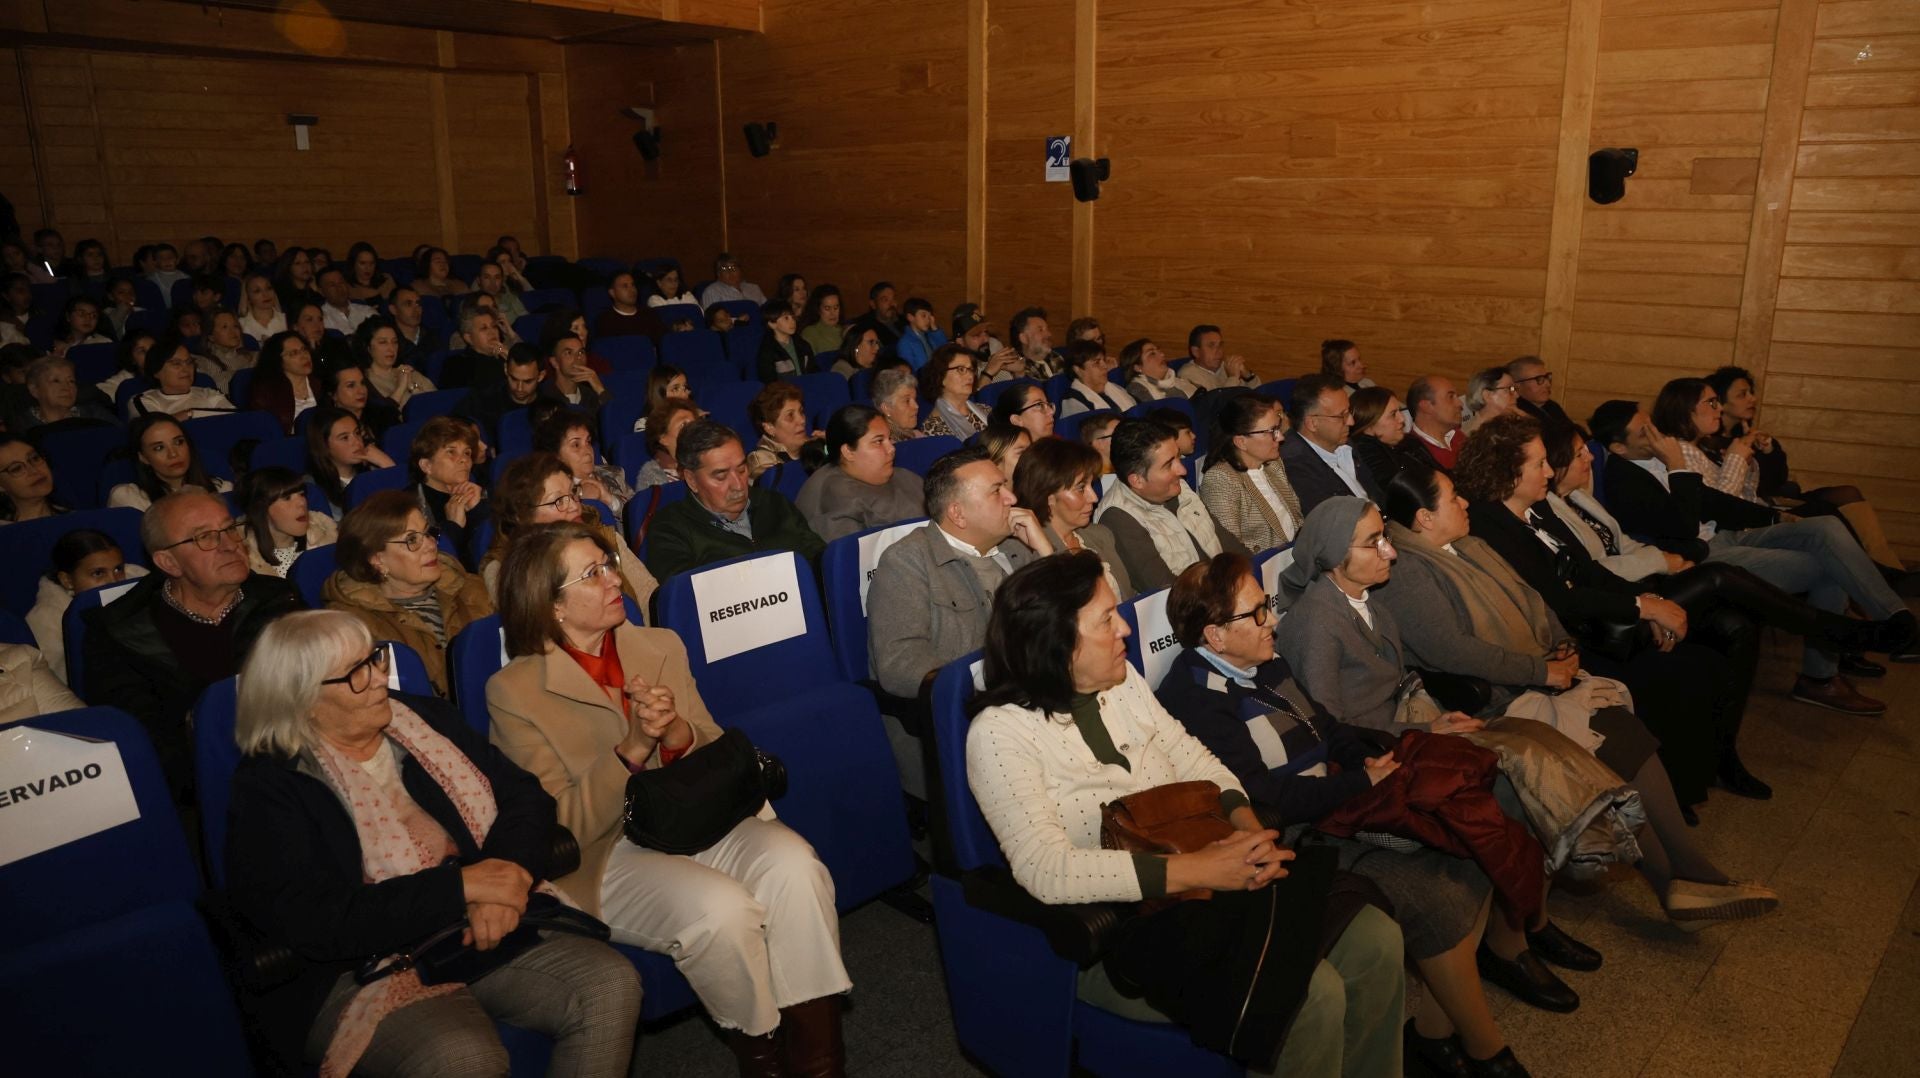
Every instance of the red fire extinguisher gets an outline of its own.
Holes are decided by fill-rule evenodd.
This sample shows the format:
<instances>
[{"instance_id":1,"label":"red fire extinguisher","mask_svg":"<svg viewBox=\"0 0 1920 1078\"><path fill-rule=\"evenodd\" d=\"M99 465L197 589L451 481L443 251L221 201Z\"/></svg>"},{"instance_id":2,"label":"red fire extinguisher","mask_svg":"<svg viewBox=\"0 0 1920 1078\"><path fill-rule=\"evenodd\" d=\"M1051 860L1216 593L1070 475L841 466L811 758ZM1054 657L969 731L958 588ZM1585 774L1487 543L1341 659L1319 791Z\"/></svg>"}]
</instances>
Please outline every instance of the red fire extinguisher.
<instances>
[{"instance_id":1,"label":"red fire extinguisher","mask_svg":"<svg viewBox=\"0 0 1920 1078\"><path fill-rule=\"evenodd\" d=\"M563 158L565 177L565 193L570 196L577 196L583 193L578 156L573 146L569 145Z\"/></svg>"}]
</instances>

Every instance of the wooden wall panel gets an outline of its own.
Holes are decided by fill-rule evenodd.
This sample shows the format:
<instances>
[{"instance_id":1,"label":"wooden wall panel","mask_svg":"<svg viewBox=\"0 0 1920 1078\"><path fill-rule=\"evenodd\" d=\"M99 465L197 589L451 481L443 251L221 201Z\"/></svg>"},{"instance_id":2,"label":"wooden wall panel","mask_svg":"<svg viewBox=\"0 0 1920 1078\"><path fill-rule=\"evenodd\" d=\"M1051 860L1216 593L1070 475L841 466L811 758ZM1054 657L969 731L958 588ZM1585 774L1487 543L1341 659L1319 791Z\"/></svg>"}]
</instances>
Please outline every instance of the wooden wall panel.
<instances>
[{"instance_id":1,"label":"wooden wall panel","mask_svg":"<svg viewBox=\"0 0 1920 1078\"><path fill-rule=\"evenodd\" d=\"M587 193L570 201L578 212L581 252L586 255L627 259L677 257L693 279L703 278L723 232L717 77L714 46L707 42L679 46L646 48L585 44L567 47L567 90L574 146L582 161ZM640 125L619 113L626 106L652 107L664 136L662 158L649 167L631 141Z\"/></svg>"},{"instance_id":2,"label":"wooden wall panel","mask_svg":"<svg viewBox=\"0 0 1920 1078\"><path fill-rule=\"evenodd\" d=\"M799 271L813 284L836 283L847 297L846 309L854 316L865 310L868 286L881 276L893 281L901 296L922 295L950 311L965 286L967 91L966 4L957 0L907 0L881 5L852 0L765 0L762 35L726 39L719 44L720 121L727 241L751 279L770 292L780 274ZM778 123L781 143L767 158L749 155L741 129L747 122Z\"/></svg>"},{"instance_id":3,"label":"wooden wall panel","mask_svg":"<svg viewBox=\"0 0 1920 1078\"><path fill-rule=\"evenodd\" d=\"M1544 0L1470 0L1441 6L1371 1L1246 9L1159 0L1101 0L1099 7L1099 148L1116 162L1097 209L1095 303L1111 341L1148 334L1179 355L1191 324L1214 321L1265 377L1283 377L1318 366L1318 342L1332 336L1358 340L1375 379L1396 386L1432 369L1458 374L1538 347L1567 19L1565 5Z\"/></svg>"},{"instance_id":4,"label":"wooden wall panel","mask_svg":"<svg viewBox=\"0 0 1920 1078\"><path fill-rule=\"evenodd\" d=\"M42 219L45 211L40 198L40 181L35 164L36 147L32 135L21 75L22 58L18 49L0 49L0 189L12 203L22 230L29 235Z\"/></svg>"},{"instance_id":5,"label":"wooden wall panel","mask_svg":"<svg viewBox=\"0 0 1920 1078\"><path fill-rule=\"evenodd\" d=\"M1075 132L1074 91L1075 7L1069 0L988 0L986 290L978 299L996 327L995 336L1006 340L1010 315L1023 308L1036 305L1048 310L1055 343L1062 343L1071 317L1073 199L1069 184L1044 182L1044 153L1047 137ZM1075 157L1100 156L1097 147L1074 146Z\"/></svg>"},{"instance_id":6,"label":"wooden wall panel","mask_svg":"<svg viewBox=\"0 0 1920 1078\"><path fill-rule=\"evenodd\" d=\"M1920 554L1920 470L1913 464L1920 445L1920 178L1920 106L1920 9L1911 4L1830 0L1820 4L1771 339L1772 345L1762 391L1762 425L1790 439L1791 460L1802 484L1856 483L1875 501L1894 541L1910 559Z\"/></svg>"}]
</instances>

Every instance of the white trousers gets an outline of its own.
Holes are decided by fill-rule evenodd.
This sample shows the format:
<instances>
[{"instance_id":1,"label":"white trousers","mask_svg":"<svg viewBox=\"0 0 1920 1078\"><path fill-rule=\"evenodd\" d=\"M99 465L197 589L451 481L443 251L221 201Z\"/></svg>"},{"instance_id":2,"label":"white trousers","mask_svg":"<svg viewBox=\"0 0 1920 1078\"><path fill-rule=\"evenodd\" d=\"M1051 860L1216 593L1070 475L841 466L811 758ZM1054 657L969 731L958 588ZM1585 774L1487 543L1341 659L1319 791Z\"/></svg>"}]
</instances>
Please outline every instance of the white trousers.
<instances>
[{"instance_id":1,"label":"white trousers","mask_svg":"<svg viewBox=\"0 0 1920 1078\"><path fill-rule=\"evenodd\" d=\"M690 856L664 854L620 839L610 853L601 884L601 912L616 941L669 955L718 1025L760 1037L779 1026L779 1008L849 991L851 984L840 955L833 879L805 840L780 822L749 816L707 851Z\"/></svg>"}]
</instances>

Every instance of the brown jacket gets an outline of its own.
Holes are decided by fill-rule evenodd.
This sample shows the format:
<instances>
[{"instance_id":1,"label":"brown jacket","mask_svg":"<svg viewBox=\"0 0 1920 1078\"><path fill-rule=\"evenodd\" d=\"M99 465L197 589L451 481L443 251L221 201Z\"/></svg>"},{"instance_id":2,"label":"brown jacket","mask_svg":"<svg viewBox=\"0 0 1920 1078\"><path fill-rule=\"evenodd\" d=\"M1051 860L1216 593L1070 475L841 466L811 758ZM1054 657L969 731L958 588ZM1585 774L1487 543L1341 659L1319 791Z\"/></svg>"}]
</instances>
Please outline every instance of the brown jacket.
<instances>
[{"instance_id":1,"label":"brown jacket","mask_svg":"<svg viewBox=\"0 0 1920 1078\"><path fill-rule=\"evenodd\" d=\"M418 615L399 607L381 593L378 584L357 581L336 570L323 586L322 599L327 608L349 612L365 622L376 640L398 640L416 651L423 661L437 696L448 697L447 647ZM442 551L439 557L442 573L435 587L444 623L446 640L450 640L471 622L494 614L494 606L480 580L465 572L456 559Z\"/></svg>"},{"instance_id":2,"label":"brown jacket","mask_svg":"<svg viewBox=\"0 0 1920 1078\"><path fill-rule=\"evenodd\" d=\"M628 770L614 750L630 729L624 711L566 652L553 645L543 654L518 656L487 681L487 701L492 720L491 740L512 761L538 778L557 805L559 822L571 830L581 846L580 869L554 882L590 914L600 914L600 884L608 854L621 838ZM672 691L678 712L692 727L695 749L719 738L720 732L698 693L683 642L670 631L625 625L614 633L622 669L628 678L639 675ZM644 766L660 766L657 752Z\"/></svg>"}]
</instances>

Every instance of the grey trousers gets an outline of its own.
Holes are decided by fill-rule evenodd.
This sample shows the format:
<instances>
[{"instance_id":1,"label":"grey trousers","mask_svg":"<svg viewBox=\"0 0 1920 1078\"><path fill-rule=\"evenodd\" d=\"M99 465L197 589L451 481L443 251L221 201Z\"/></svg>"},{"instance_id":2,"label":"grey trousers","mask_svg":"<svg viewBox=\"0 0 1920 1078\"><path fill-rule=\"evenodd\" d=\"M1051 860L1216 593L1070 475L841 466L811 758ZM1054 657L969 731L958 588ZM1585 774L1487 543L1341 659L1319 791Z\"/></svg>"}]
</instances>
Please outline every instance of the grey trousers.
<instances>
[{"instance_id":1,"label":"grey trousers","mask_svg":"<svg viewBox=\"0 0 1920 1078\"><path fill-rule=\"evenodd\" d=\"M1862 547L1837 516L1804 519L1762 528L1717 532L1709 544L1709 560L1740 566L1789 593L1806 593L1807 603L1824 611L1843 614L1850 600L1872 619L1883 619L1905 609L1905 602L1888 585ZM1803 652L1802 673L1811 678L1826 679L1838 672L1837 656L1808 643Z\"/></svg>"},{"instance_id":2,"label":"grey trousers","mask_svg":"<svg viewBox=\"0 0 1920 1078\"><path fill-rule=\"evenodd\" d=\"M628 1073L641 1000L639 980L632 963L604 943L569 934L555 932L517 958L459 992L420 1001L388 1014L380 1023L353 1073L375 1078L508 1078L509 1059L494 1027L497 1020L549 1035L556 1044L547 1074L556 1078L617 1078ZM335 1024L355 987L352 974L345 974L328 997L311 1030L306 1048L309 1062L317 1063L324 1054Z\"/></svg>"}]
</instances>

